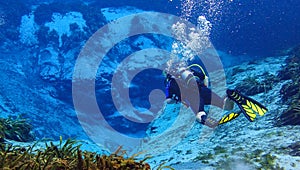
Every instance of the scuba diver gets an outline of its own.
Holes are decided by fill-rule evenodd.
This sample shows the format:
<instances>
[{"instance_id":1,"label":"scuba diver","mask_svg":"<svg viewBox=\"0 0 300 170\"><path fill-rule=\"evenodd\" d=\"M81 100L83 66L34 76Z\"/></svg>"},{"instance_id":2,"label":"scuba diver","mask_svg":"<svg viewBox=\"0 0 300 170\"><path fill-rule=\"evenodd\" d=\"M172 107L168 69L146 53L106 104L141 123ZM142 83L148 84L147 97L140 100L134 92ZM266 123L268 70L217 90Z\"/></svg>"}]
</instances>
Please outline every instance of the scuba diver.
<instances>
[{"instance_id":1,"label":"scuba diver","mask_svg":"<svg viewBox=\"0 0 300 170\"><path fill-rule=\"evenodd\" d=\"M209 83L208 78L204 70L201 66L197 64L193 64L186 67L180 66L180 64L176 64L173 68L166 71L165 88L166 86L166 103L169 104L180 102L185 105L191 108L191 109L195 114L198 122L211 128L215 128L217 126L228 122L238 117L242 112L251 123L256 117L256 113L262 116L268 111L263 105L249 97L242 95L239 91L235 90L227 89L226 91L227 97L221 97L215 93L208 87ZM227 115L223 116L220 120L216 120L208 116L205 110L205 105L211 105L216 106L224 110L228 111L233 110L235 102L237 104L241 111L237 113L233 112Z\"/></svg>"}]
</instances>

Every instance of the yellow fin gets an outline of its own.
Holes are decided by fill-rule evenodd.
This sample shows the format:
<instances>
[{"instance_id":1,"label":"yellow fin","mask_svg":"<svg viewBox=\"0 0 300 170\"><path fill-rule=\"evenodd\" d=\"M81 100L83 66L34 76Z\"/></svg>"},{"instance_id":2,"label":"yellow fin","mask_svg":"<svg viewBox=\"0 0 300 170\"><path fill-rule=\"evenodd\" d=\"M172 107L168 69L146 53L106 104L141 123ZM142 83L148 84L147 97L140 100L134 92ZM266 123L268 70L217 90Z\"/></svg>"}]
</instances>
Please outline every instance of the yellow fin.
<instances>
[{"instance_id":1,"label":"yellow fin","mask_svg":"<svg viewBox=\"0 0 300 170\"><path fill-rule=\"evenodd\" d=\"M247 112L247 115L254 120L256 118L256 114L255 113L251 113Z\"/></svg>"},{"instance_id":2,"label":"yellow fin","mask_svg":"<svg viewBox=\"0 0 300 170\"><path fill-rule=\"evenodd\" d=\"M261 116L263 116L266 112L266 110L257 106L258 110L258 114Z\"/></svg>"},{"instance_id":3,"label":"yellow fin","mask_svg":"<svg viewBox=\"0 0 300 170\"><path fill-rule=\"evenodd\" d=\"M228 122L238 117L240 114L232 112L232 113L229 114L224 116L219 122L219 124L223 124Z\"/></svg>"},{"instance_id":4,"label":"yellow fin","mask_svg":"<svg viewBox=\"0 0 300 170\"><path fill-rule=\"evenodd\" d=\"M247 106L251 107L251 102L250 104L249 100L246 100L246 102Z\"/></svg>"},{"instance_id":5,"label":"yellow fin","mask_svg":"<svg viewBox=\"0 0 300 170\"><path fill-rule=\"evenodd\" d=\"M245 109L249 109L251 108L247 105L243 105L241 106Z\"/></svg>"},{"instance_id":6,"label":"yellow fin","mask_svg":"<svg viewBox=\"0 0 300 170\"><path fill-rule=\"evenodd\" d=\"M248 101L247 99L247 106L249 102L250 106L251 104L251 108L254 112L258 113L260 116L263 116L266 111L266 110L262 108L256 104L253 103Z\"/></svg>"}]
</instances>

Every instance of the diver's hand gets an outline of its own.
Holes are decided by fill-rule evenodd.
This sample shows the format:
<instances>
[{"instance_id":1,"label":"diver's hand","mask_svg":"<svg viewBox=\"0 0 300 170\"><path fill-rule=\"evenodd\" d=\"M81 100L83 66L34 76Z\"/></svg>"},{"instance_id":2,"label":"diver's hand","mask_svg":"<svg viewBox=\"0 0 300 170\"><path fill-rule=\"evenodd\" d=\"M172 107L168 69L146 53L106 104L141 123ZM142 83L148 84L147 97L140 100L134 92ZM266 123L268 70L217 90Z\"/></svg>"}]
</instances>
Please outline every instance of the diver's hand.
<instances>
[{"instance_id":1,"label":"diver's hand","mask_svg":"<svg viewBox=\"0 0 300 170\"><path fill-rule=\"evenodd\" d=\"M176 100L169 98L164 101L168 104L172 104L176 103Z\"/></svg>"}]
</instances>

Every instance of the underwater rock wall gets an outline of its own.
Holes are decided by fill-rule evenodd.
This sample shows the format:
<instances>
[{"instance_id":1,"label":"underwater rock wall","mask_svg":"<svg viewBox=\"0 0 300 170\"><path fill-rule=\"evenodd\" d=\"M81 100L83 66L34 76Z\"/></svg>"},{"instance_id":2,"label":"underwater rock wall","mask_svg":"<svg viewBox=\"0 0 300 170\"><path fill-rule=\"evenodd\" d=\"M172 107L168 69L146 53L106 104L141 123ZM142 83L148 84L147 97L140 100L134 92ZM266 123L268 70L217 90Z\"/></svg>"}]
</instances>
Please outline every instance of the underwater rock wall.
<instances>
[{"instance_id":1,"label":"underwater rock wall","mask_svg":"<svg viewBox=\"0 0 300 170\"><path fill-rule=\"evenodd\" d=\"M79 124L72 103L71 82L74 64L78 54L83 44L93 32L106 22L106 21L100 10L81 4L75 8L67 4L56 3L44 4L32 7L26 5L19 1L14 1L7 4L1 4L1 8L6 7L4 13L9 14L13 11L18 11L4 17L5 23L0 26L1 32L1 69L1 107L2 117L22 115L24 118L28 118L33 126L33 131L36 138L57 138L61 135L65 137L77 137L81 136L85 139L85 134ZM89 24L88 28L85 24Z\"/></svg>"},{"instance_id":2,"label":"underwater rock wall","mask_svg":"<svg viewBox=\"0 0 300 170\"><path fill-rule=\"evenodd\" d=\"M290 51L289 57L285 60L285 63L281 71L279 72L278 77L282 80L289 80L284 84L283 84L281 90L280 88L280 93L282 97L283 102L289 105L289 108L279 116L278 123L276 123L280 126L285 125L300 125L300 79L299 75L300 71L300 46L297 47Z\"/></svg>"},{"instance_id":3,"label":"underwater rock wall","mask_svg":"<svg viewBox=\"0 0 300 170\"><path fill-rule=\"evenodd\" d=\"M1 4L1 10L8 15L4 17L6 22L0 25L0 34L1 64L0 73L1 77L0 104L0 109L2 117L7 117L11 115L15 117L21 114L30 120L33 126L33 130L37 138L58 138L61 134L64 138L71 137L87 137L81 128L74 110L72 98L72 76L75 62L83 46L90 36L109 21L111 21L119 17L133 13L141 12L141 10L132 7L112 8L101 8L79 2L63 3L56 2L50 3L44 3L31 7L20 1L14 1L8 4ZM156 35L140 35L142 36L131 37L119 43L108 53L103 65L99 69L96 79L96 91L97 95L100 99L110 95L110 84L113 73L119 63L130 54L139 50L150 48L161 48L170 49L170 39ZM110 112L113 105L111 101L105 100L103 104L108 114L112 116L107 119L115 120L117 126L122 129L134 132L139 130L131 127L125 119L120 116L115 116ZM142 64L145 60L141 61L136 61L136 64ZM19 12L14 13L10 12L15 10Z\"/></svg>"}]
</instances>

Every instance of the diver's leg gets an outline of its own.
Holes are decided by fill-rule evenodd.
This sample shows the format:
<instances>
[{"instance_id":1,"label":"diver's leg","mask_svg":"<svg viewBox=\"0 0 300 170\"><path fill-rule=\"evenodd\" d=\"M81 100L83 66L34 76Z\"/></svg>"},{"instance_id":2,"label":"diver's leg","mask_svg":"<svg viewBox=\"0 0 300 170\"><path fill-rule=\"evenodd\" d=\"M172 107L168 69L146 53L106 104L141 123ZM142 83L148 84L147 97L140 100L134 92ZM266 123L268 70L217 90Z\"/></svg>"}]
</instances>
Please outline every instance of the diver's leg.
<instances>
[{"instance_id":1,"label":"diver's leg","mask_svg":"<svg viewBox=\"0 0 300 170\"><path fill-rule=\"evenodd\" d=\"M196 119L198 122L211 128L215 128L219 123L218 121L212 118L207 116L207 114L204 109L205 101L200 95L200 102L198 104L194 103L191 106L191 107L195 114L196 112ZM197 111L195 110L196 108L192 106L198 106L198 110Z\"/></svg>"},{"instance_id":2,"label":"diver's leg","mask_svg":"<svg viewBox=\"0 0 300 170\"><path fill-rule=\"evenodd\" d=\"M196 114L201 111L204 111L204 101L200 96L198 97L194 96L194 97L189 96L187 100L189 102L188 104L193 112Z\"/></svg>"},{"instance_id":3,"label":"diver's leg","mask_svg":"<svg viewBox=\"0 0 300 170\"><path fill-rule=\"evenodd\" d=\"M201 87L200 90L200 97L204 99L204 104L207 105L213 105L223 109L224 101L224 99L215 93L210 89L206 87Z\"/></svg>"},{"instance_id":4,"label":"diver's leg","mask_svg":"<svg viewBox=\"0 0 300 170\"><path fill-rule=\"evenodd\" d=\"M204 124L205 120L207 117L207 115L204 110L204 101L202 97L201 99L200 93L199 95L198 91L189 91L188 95L186 97L188 104L193 112L194 112L196 116L196 120L200 123Z\"/></svg>"},{"instance_id":5,"label":"diver's leg","mask_svg":"<svg viewBox=\"0 0 300 170\"><path fill-rule=\"evenodd\" d=\"M204 109L204 105L207 105L208 102L206 101L207 99L202 97L200 89L199 91L190 90L189 93L185 93L185 94L189 94L183 98L186 98L188 102L188 104L196 115L196 119L198 122L211 128L215 128L218 124L219 122L216 120L207 116L207 114ZM209 97L211 100L211 95ZM211 103L210 101L209 104ZM222 103L221 106L222 108ZM199 93L200 91L200 95Z\"/></svg>"}]
</instances>

